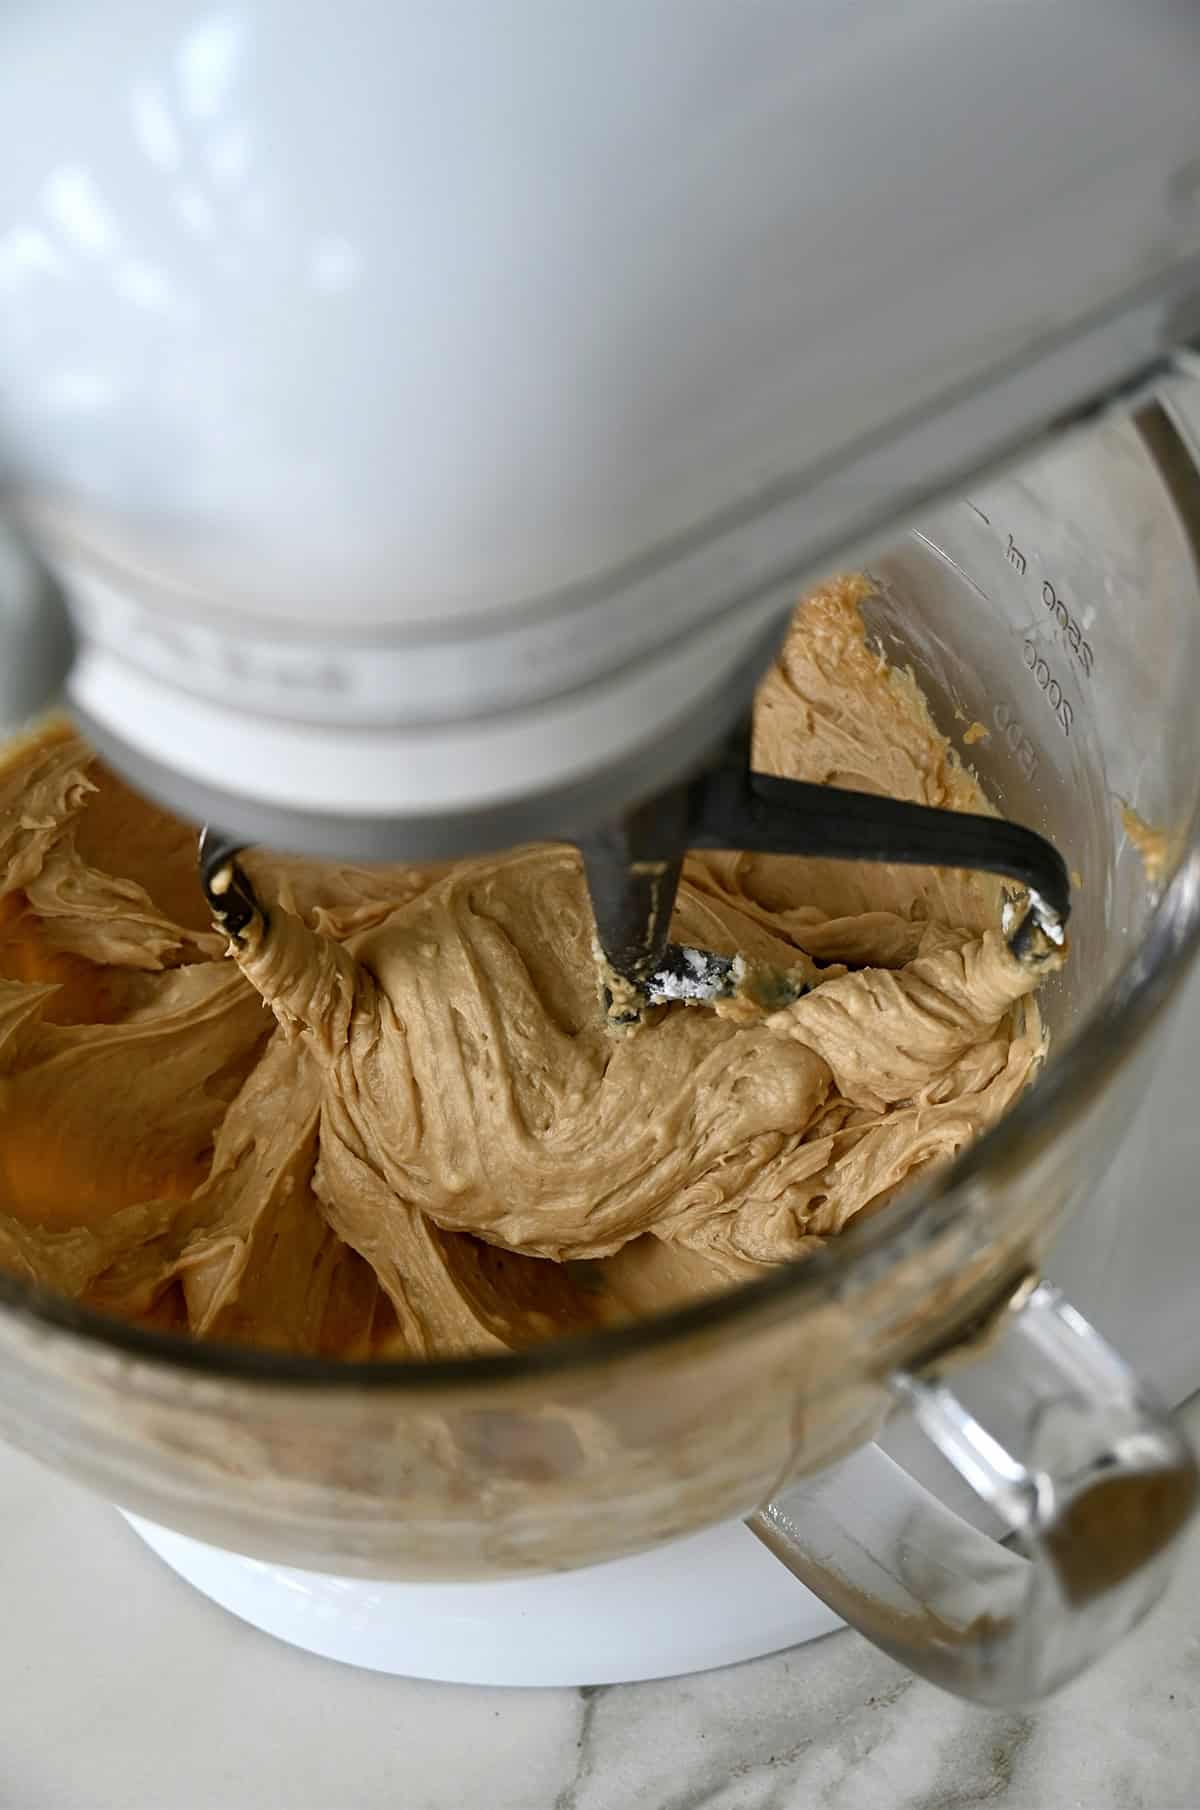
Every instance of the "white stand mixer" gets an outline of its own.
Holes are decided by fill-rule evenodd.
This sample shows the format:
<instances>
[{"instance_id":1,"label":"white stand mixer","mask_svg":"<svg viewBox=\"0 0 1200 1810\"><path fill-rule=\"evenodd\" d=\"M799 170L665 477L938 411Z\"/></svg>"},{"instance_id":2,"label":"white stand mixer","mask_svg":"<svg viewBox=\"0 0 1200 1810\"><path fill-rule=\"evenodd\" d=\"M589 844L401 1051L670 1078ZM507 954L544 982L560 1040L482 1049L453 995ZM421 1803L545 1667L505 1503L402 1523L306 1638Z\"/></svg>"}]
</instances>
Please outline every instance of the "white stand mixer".
<instances>
[{"instance_id":1,"label":"white stand mixer","mask_svg":"<svg viewBox=\"0 0 1200 1810\"><path fill-rule=\"evenodd\" d=\"M359 0L332 10L252 0L198 14L183 0L22 9L0 28L0 90L10 146L0 173L0 470L11 549L3 609L3 709L14 724L66 685L70 706L100 751L144 791L243 840L346 856L432 857L592 829L687 775L743 713L800 584L850 553L862 558L929 501L1109 400L1143 392L1200 333L1200 19L1169 0L1045 7L723 4L399 4ZM780 1575L740 1525L595 1572L484 1586L368 1585L281 1571L142 1526L168 1561L237 1612L316 1650L386 1669L515 1682L595 1682L722 1663L821 1632L837 1619ZM480 1637L502 1606L505 1625L535 1628L524 1660ZM711 1621L694 1610L698 1557L726 1580ZM560 1640L587 1600L597 1639L586 1653Z\"/></svg>"}]
</instances>

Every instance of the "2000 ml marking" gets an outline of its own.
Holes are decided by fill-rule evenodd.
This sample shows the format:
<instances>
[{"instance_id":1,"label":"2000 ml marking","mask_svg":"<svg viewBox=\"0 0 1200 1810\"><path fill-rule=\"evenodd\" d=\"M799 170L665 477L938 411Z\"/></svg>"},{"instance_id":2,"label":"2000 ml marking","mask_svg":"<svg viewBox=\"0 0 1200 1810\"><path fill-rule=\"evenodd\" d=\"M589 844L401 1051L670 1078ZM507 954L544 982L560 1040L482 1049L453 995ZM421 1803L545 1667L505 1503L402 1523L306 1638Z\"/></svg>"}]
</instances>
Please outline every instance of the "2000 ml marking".
<instances>
[{"instance_id":1,"label":"2000 ml marking","mask_svg":"<svg viewBox=\"0 0 1200 1810\"><path fill-rule=\"evenodd\" d=\"M1034 642L1027 638L1023 643L1023 658L1054 713L1064 735L1070 738L1074 719L1072 706L1044 656L1040 654Z\"/></svg>"}]
</instances>

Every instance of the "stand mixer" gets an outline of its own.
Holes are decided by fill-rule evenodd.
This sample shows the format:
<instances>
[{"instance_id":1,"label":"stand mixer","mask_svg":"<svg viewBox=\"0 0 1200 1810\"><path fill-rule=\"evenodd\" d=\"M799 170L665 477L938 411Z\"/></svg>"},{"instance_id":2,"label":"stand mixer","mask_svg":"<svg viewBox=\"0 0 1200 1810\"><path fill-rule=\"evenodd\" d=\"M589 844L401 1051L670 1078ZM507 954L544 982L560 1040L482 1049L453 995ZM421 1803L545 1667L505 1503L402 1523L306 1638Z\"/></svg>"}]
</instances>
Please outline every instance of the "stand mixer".
<instances>
[{"instance_id":1,"label":"stand mixer","mask_svg":"<svg viewBox=\"0 0 1200 1810\"><path fill-rule=\"evenodd\" d=\"M1200 20L1181 4L807 6L476 4L291 8L264 0L199 13L183 1L112 0L104 9L48 6L5 22L0 84L11 149L0 172L0 461L6 541L0 705L11 729L54 700L60 687L89 740L135 787L209 825L202 874L232 936L256 904L235 855L246 843L341 858L442 859L546 836L580 843L617 1026L664 998L713 998L744 983L730 961L667 943L675 883L689 846L982 867L1015 882L1009 944L1030 961L1061 944L1071 896L1064 860L1033 829L753 774L744 724L802 583L883 548L934 501L1110 407L1139 409L1200 335Z\"/></svg>"}]
</instances>

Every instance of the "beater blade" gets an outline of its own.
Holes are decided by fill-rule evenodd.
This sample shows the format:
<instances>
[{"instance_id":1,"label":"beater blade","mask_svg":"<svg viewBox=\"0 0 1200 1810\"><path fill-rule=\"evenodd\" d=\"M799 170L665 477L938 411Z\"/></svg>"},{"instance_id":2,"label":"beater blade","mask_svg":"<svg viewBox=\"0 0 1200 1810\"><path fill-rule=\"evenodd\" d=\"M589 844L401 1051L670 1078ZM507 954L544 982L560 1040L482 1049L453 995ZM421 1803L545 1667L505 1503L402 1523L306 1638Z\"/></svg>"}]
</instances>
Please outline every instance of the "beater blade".
<instances>
[{"instance_id":1,"label":"beater blade","mask_svg":"<svg viewBox=\"0 0 1200 1810\"><path fill-rule=\"evenodd\" d=\"M672 1000L709 1004L743 990L761 1003L782 1005L805 989L795 976L667 941L683 854L691 848L919 865L991 872L1015 883L1006 908L1005 934L1015 958L1037 966L1063 948L1070 907L1070 880L1061 855L1043 836L1003 818L944 810L883 796L761 774L751 766L749 727L741 727L717 763L692 780L640 805L620 822L580 841L596 925L609 1021L616 1025L635 1023L646 1005Z\"/></svg>"}]
</instances>

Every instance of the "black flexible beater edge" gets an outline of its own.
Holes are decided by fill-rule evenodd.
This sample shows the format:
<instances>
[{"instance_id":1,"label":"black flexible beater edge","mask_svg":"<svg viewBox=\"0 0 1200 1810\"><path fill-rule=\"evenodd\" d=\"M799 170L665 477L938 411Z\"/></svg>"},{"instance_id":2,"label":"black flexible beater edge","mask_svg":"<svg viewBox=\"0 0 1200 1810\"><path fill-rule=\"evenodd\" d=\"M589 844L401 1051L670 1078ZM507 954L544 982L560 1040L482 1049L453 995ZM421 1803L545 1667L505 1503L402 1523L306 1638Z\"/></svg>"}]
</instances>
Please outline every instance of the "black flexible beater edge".
<instances>
[{"instance_id":1,"label":"black flexible beater edge","mask_svg":"<svg viewBox=\"0 0 1200 1810\"><path fill-rule=\"evenodd\" d=\"M1003 818L949 811L876 795L781 778L752 771L746 761L748 734L742 729L717 764L695 778L631 809L622 818L579 840L600 946L612 970L638 988L663 964L683 855L691 848L896 863L990 872L1018 883L1027 896L1027 907L1007 940L1017 959L1036 959L1063 945L1071 901L1069 875L1060 853L1041 835ZM243 845L207 826L200 834L200 878L213 915L236 943L262 907L236 857Z\"/></svg>"},{"instance_id":2,"label":"black flexible beater edge","mask_svg":"<svg viewBox=\"0 0 1200 1810\"><path fill-rule=\"evenodd\" d=\"M1016 882L1027 895L1026 909L1008 936L1008 947L1019 960L1035 960L1062 946L1071 905L1069 874L1060 853L1045 838L1004 818L943 810L883 796L765 775L749 767L749 725L741 726L716 764L687 782L641 804L595 834L579 839L600 944L613 971L639 987L662 968L682 858L689 848L923 865L990 872Z\"/></svg>"}]
</instances>

